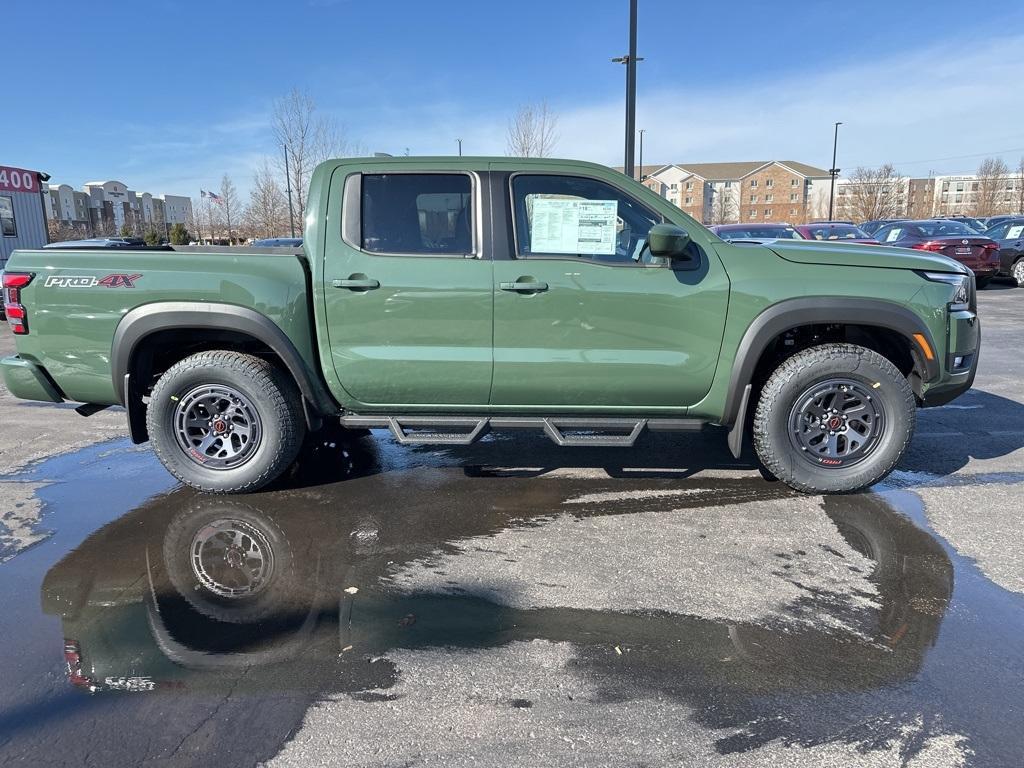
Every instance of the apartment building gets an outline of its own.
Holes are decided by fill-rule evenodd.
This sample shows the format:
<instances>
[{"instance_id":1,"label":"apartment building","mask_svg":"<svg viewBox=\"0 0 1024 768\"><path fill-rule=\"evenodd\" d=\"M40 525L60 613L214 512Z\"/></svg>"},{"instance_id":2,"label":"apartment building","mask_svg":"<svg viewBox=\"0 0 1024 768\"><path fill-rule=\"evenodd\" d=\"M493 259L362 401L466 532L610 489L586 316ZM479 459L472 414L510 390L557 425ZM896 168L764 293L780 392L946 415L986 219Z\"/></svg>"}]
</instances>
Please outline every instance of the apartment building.
<instances>
[{"instance_id":1,"label":"apartment building","mask_svg":"<svg viewBox=\"0 0 1024 768\"><path fill-rule=\"evenodd\" d=\"M91 236L117 234L126 225L138 235L150 227L167 230L176 223L186 224L192 217L191 197L176 195L155 196L147 192L140 193L130 189L122 182L114 180L86 182L81 192L66 184L50 184L44 197L47 219Z\"/></svg>"},{"instance_id":2,"label":"apartment building","mask_svg":"<svg viewBox=\"0 0 1024 768\"><path fill-rule=\"evenodd\" d=\"M826 170L793 160L706 163L681 163L657 167L648 165L642 171L644 184L704 224L726 223L736 221L776 221L803 222L816 216L816 211L828 189L830 176Z\"/></svg>"},{"instance_id":3,"label":"apartment building","mask_svg":"<svg viewBox=\"0 0 1024 768\"><path fill-rule=\"evenodd\" d=\"M883 183L890 186L888 195L897 210L896 215L917 218L988 215L1000 212L1015 213L1019 211L1024 181L1018 174L999 179L982 180L976 175L944 175L921 178L900 177ZM857 197L872 197L859 193L862 182L839 179L836 188L836 208L840 217L857 219L863 214L857 210Z\"/></svg>"}]
</instances>

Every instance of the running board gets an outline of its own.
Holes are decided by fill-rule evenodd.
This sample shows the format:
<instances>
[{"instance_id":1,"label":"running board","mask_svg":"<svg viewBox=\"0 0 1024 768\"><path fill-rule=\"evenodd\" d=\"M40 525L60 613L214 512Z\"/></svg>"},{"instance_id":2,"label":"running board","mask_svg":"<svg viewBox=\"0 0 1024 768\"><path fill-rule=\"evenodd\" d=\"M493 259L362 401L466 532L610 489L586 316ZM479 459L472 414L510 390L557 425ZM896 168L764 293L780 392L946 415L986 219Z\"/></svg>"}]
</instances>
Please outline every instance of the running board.
<instances>
[{"instance_id":1,"label":"running board","mask_svg":"<svg viewBox=\"0 0 1024 768\"><path fill-rule=\"evenodd\" d=\"M340 417L341 427L352 429L387 428L399 443L405 445L424 444L471 445L492 430L517 429L540 429L557 445L565 447L632 447L644 430L661 431L700 431L706 423L695 419L657 419L566 417L467 417L410 415L397 416L346 413Z\"/></svg>"}]
</instances>

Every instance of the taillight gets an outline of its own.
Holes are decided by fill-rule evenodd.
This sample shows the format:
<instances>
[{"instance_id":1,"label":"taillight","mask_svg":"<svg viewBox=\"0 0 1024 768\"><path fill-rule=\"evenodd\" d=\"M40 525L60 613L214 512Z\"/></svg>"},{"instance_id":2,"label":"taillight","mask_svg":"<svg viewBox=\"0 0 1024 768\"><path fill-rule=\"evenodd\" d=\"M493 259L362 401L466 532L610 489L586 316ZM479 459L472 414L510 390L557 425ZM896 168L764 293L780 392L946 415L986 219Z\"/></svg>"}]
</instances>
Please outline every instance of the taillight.
<instances>
[{"instance_id":1,"label":"taillight","mask_svg":"<svg viewBox=\"0 0 1024 768\"><path fill-rule=\"evenodd\" d=\"M65 639L64 650L64 654L69 682L73 685L77 687L85 688L91 691L96 690L92 679L83 673L82 668L82 661L80 647L77 641L70 639Z\"/></svg>"},{"instance_id":2,"label":"taillight","mask_svg":"<svg viewBox=\"0 0 1024 768\"><path fill-rule=\"evenodd\" d=\"M938 241L927 241L922 243L918 243L911 246L914 249L930 251L942 251L946 246L946 244Z\"/></svg>"},{"instance_id":3,"label":"taillight","mask_svg":"<svg viewBox=\"0 0 1024 768\"><path fill-rule=\"evenodd\" d=\"M14 273L4 271L3 276L3 301L5 313L12 331L16 335L24 335L28 333L27 312L21 302L21 290L32 282L34 273Z\"/></svg>"}]
</instances>

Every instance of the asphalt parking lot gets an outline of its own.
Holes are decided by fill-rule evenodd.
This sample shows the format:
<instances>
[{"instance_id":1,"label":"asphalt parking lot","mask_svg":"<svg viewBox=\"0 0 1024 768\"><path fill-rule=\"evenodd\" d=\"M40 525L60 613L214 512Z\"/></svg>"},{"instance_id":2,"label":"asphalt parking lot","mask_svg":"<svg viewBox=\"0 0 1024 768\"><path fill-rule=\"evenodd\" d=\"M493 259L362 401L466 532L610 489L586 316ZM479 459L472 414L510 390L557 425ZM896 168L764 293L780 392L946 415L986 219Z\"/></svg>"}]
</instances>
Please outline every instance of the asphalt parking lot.
<instances>
[{"instance_id":1,"label":"asphalt parking lot","mask_svg":"<svg viewBox=\"0 0 1024 768\"><path fill-rule=\"evenodd\" d=\"M20 402L0 394L0 764L50 765L387 766L428 765L1019 766L1024 752L1024 572L1019 521L1024 485L1024 291L998 284L979 294L984 343L976 388L948 406L922 411L910 453L886 483L867 493L841 497L800 496L727 454L721 434L649 435L634 449L558 449L541 437L496 435L469 449L400 449L382 433L309 452L286 483L254 496L205 497L176 484L146 448L129 444L117 411L82 420L70 408ZM0 334L0 355L14 346L6 329Z\"/></svg>"}]
</instances>

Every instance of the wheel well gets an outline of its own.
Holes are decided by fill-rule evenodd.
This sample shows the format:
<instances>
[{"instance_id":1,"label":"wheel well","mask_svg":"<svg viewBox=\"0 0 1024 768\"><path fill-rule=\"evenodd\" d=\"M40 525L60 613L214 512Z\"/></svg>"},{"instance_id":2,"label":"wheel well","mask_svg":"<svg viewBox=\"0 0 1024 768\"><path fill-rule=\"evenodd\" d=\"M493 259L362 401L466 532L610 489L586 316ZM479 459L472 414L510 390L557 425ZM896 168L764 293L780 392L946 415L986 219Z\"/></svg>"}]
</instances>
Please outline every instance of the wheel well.
<instances>
[{"instance_id":1,"label":"wheel well","mask_svg":"<svg viewBox=\"0 0 1024 768\"><path fill-rule=\"evenodd\" d=\"M751 382L755 392L759 391L773 371L786 359L804 349L826 343L846 343L855 344L875 351L893 363L910 382L916 393L920 392L919 386L925 370L924 362L910 340L900 332L884 327L855 324L814 324L794 327L781 333L769 341L758 359Z\"/></svg>"},{"instance_id":2,"label":"wheel well","mask_svg":"<svg viewBox=\"0 0 1024 768\"><path fill-rule=\"evenodd\" d=\"M236 331L215 329L190 329L161 330L148 335L138 343L129 365L129 369L136 392L141 395L148 395L159 378L176 363L194 354L214 350L227 350L240 352L263 358L287 373L287 367L278 355L265 343L247 334Z\"/></svg>"}]
</instances>

